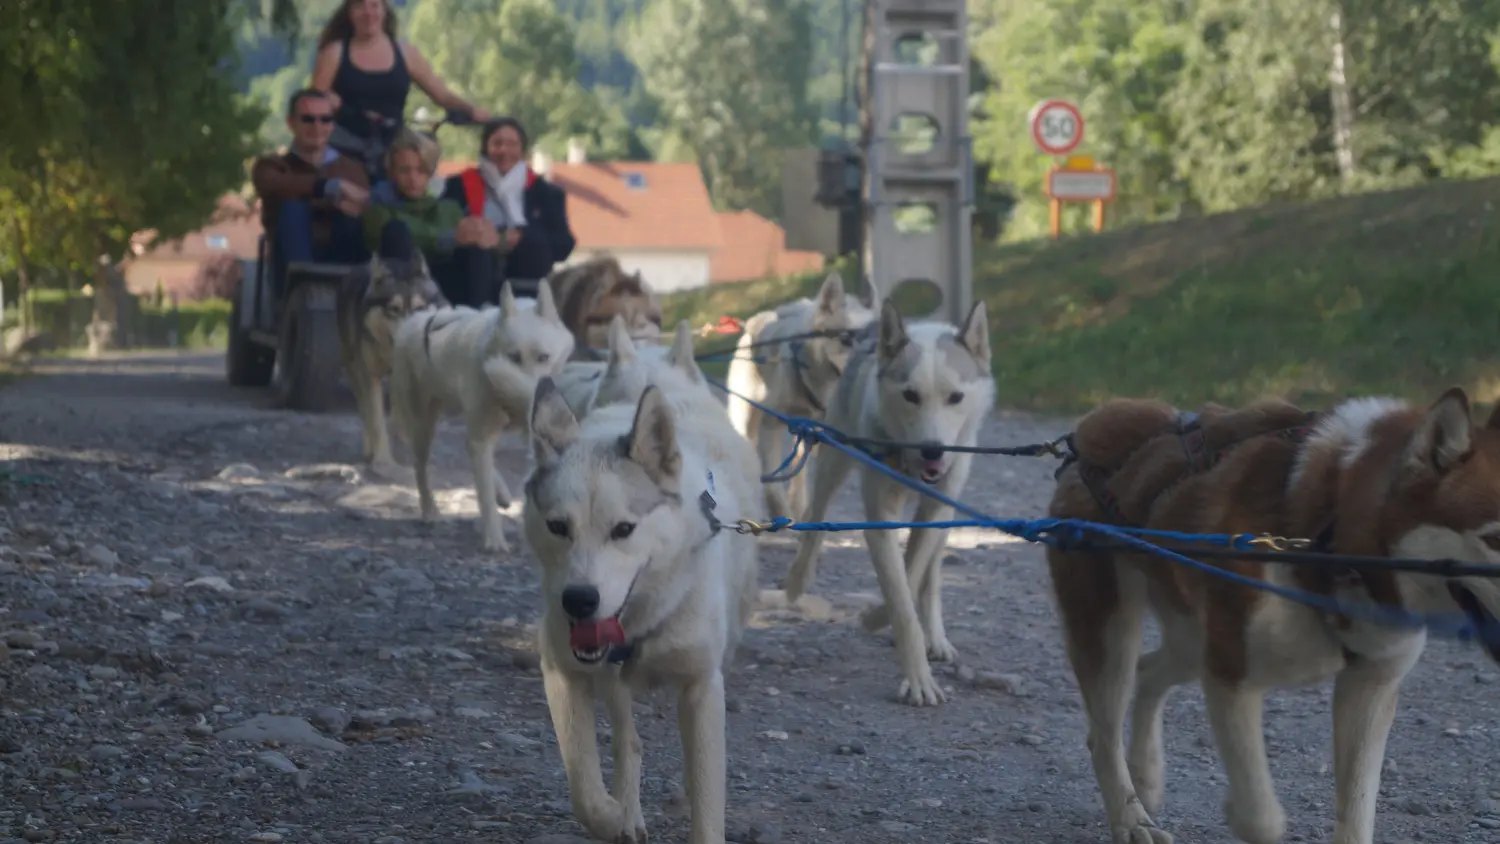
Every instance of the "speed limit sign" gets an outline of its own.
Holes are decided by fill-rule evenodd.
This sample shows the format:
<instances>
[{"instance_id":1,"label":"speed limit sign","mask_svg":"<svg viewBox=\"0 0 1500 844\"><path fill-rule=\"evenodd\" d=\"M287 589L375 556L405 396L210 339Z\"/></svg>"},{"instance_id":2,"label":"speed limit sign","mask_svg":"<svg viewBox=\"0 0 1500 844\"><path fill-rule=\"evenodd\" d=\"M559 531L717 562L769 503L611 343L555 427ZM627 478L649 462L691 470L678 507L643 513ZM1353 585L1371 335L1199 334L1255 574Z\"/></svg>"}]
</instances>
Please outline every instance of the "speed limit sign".
<instances>
[{"instance_id":1,"label":"speed limit sign","mask_svg":"<svg viewBox=\"0 0 1500 844\"><path fill-rule=\"evenodd\" d=\"M1078 108L1070 102L1059 100L1044 100L1034 106L1029 115L1030 132L1033 140L1039 150L1047 155L1060 156L1070 153L1081 144L1084 134L1084 120Z\"/></svg>"}]
</instances>

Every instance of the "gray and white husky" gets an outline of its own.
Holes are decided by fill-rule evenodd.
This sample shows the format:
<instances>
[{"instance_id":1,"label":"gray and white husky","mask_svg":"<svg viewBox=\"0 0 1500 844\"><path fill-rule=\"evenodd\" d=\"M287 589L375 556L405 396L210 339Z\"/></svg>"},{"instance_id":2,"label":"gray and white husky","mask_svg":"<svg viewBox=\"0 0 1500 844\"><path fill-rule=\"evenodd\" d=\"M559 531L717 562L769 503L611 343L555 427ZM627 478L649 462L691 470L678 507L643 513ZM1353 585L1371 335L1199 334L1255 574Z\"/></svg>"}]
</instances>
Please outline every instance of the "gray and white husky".
<instances>
[{"instance_id":1,"label":"gray and white husky","mask_svg":"<svg viewBox=\"0 0 1500 844\"><path fill-rule=\"evenodd\" d=\"M783 460L790 440L782 423L741 398L745 396L784 415L823 420L836 384L848 362L853 343L852 332L865 328L873 320L878 294L867 282L863 301L845 293L841 277L836 272L827 276L816 298L799 299L749 318L727 373L729 414L735 429L757 446L762 474L772 473ZM805 507L805 478L798 472L790 480L765 483L765 503L772 516L794 517ZM830 336L802 338L805 334L827 332ZM799 452L792 465L801 459L802 444L798 444Z\"/></svg>"},{"instance_id":2,"label":"gray and white husky","mask_svg":"<svg viewBox=\"0 0 1500 844\"><path fill-rule=\"evenodd\" d=\"M449 305L430 273L425 261L418 252L414 261L383 261L377 256L345 277L336 294L335 315L339 337L341 362L355 397L363 428L363 459L372 466L394 466L386 420L385 401L382 380L391 374L394 339L397 326L411 314L431 308L445 308Z\"/></svg>"},{"instance_id":3,"label":"gray and white husky","mask_svg":"<svg viewBox=\"0 0 1500 844\"><path fill-rule=\"evenodd\" d=\"M853 436L915 445L880 454L885 465L957 500L962 497L973 455L943 451L941 445L973 446L995 400L987 319L984 302L976 302L961 327L938 321L905 322L888 300L881 307L877 337L856 346L832 399L826 423ZM893 531L864 531L885 603L864 613L863 625L873 633L891 622L903 677L898 694L905 703L932 706L946 699L933 676L928 658L950 661L958 654L945 635L941 599L941 561L947 529L913 529L905 549L904 570ZM823 521L834 494L857 460L824 445L809 466L811 497L802 521ZM860 465L865 519L872 521L899 520L914 491L874 468ZM796 602L812 582L823 539L821 532L801 533L798 554L785 583L787 599ZM951 520L952 508L921 495L913 522Z\"/></svg>"}]
</instances>

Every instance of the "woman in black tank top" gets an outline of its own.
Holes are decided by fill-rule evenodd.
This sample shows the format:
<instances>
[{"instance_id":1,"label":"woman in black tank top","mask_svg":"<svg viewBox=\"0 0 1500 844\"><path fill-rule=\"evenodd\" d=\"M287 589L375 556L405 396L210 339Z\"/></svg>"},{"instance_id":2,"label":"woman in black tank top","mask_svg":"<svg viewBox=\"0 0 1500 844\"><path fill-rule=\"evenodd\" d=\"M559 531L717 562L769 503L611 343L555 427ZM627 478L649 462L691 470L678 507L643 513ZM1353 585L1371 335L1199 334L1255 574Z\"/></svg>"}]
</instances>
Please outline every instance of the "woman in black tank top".
<instances>
[{"instance_id":1,"label":"woman in black tank top","mask_svg":"<svg viewBox=\"0 0 1500 844\"><path fill-rule=\"evenodd\" d=\"M388 0L346 0L329 20L321 35L311 86L331 94L337 109L336 125L360 139L371 137L379 119L392 119L402 124L407 97L413 82L443 108L469 112L477 122L490 119L486 110L476 108L449 90L415 46L398 40L395 13ZM371 69L372 62L382 69ZM366 62L362 68L356 59ZM387 52L391 58L382 61Z\"/></svg>"}]
</instances>

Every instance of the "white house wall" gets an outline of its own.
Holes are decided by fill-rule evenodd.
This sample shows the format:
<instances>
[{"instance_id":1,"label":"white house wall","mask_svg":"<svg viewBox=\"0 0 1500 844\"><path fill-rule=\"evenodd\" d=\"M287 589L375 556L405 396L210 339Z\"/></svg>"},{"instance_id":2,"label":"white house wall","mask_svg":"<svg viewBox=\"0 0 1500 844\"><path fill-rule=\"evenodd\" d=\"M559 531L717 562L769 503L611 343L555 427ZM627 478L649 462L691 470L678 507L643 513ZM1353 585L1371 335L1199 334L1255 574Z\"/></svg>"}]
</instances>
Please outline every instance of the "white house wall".
<instances>
[{"instance_id":1,"label":"white house wall","mask_svg":"<svg viewBox=\"0 0 1500 844\"><path fill-rule=\"evenodd\" d=\"M706 251L617 250L581 250L575 250L567 264L576 264L604 254L612 254L627 273L639 272L655 291L662 293L698 288L708 285L710 280L710 254Z\"/></svg>"}]
</instances>

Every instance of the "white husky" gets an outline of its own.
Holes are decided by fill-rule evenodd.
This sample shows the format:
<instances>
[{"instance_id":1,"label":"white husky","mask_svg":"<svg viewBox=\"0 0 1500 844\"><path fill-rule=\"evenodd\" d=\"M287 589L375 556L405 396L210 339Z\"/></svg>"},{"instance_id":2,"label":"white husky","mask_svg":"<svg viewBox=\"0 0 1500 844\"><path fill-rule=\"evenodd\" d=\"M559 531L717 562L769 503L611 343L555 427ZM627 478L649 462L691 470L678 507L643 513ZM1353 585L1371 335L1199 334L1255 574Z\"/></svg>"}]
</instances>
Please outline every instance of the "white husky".
<instances>
[{"instance_id":1,"label":"white husky","mask_svg":"<svg viewBox=\"0 0 1500 844\"><path fill-rule=\"evenodd\" d=\"M676 686L682 745L682 778L693 818L689 844L723 844L726 761L724 746L724 673L756 597L757 542L721 526L759 496L759 485L732 462L715 463L709 443L729 427L722 411L699 415L675 411L664 388L649 384L638 402L596 406L580 425L550 380L541 378L530 418L536 466L526 480L522 526L542 569L543 619L538 637L544 683L576 819L599 840L638 844L646 842L645 817L640 809L640 742L630 710L631 693L660 685ZM594 735L594 694L605 697L615 749L613 796L604 787ZM745 443L745 457L753 464L754 454Z\"/></svg>"},{"instance_id":2,"label":"white husky","mask_svg":"<svg viewBox=\"0 0 1500 844\"><path fill-rule=\"evenodd\" d=\"M430 452L438 421L446 410L460 410L466 423L469 457L474 475L483 549L509 551L496 505L510 507L512 493L494 464L494 448L502 431L519 428L527 418L528 405L540 377L558 374L572 352L574 339L560 319L547 282L539 284L537 300L516 300L508 283L502 289L499 308L455 308L409 318L397 328L392 383L392 411L411 445L423 518L436 518L437 512L429 475Z\"/></svg>"},{"instance_id":3,"label":"white husky","mask_svg":"<svg viewBox=\"0 0 1500 844\"><path fill-rule=\"evenodd\" d=\"M799 299L748 319L727 374L728 408L735 429L758 447L762 474L773 473L785 457L786 429L780 422L738 396L745 396L784 415L823 419L831 396L848 360L853 343L853 333L872 322L878 295L872 286L866 286L865 303L845 293L840 275L833 273L826 278L816 299ZM802 472L792 475L789 487L783 480L765 484L765 503L773 516L792 517L805 507L805 480ZM830 336L807 337L803 335L825 332ZM793 465L801 458L801 444Z\"/></svg>"},{"instance_id":4,"label":"white husky","mask_svg":"<svg viewBox=\"0 0 1500 844\"><path fill-rule=\"evenodd\" d=\"M623 369L634 370L636 361L645 361L651 364L669 363L674 359L672 349L653 342L655 338L632 337L623 317L615 315L608 326L606 350L612 352L605 360L569 361L554 381L576 418L583 419L596 404L624 400L635 402L646 384L645 375L630 375L635 391L622 399L629 388L620 384L623 363L632 364ZM706 391L707 386L694 362L691 368ZM604 392L601 402L601 389L610 375L608 382L612 386ZM689 353L685 360L692 361L689 335Z\"/></svg>"},{"instance_id":5,"label":"white husky","mask_svg":"<svg viewBox=\"0 0 1500 844\"><path fill-rule=\"evenodd\" d=\"M760 498L754 449L730 429L723 406L705 389L682 330L668 362L654 362L637 401L597 402L580 424L550 378L539 381L530 422L536 464L524 487L523 530L543 569L543 618L538 637L546 694L564 763L575 817L595 837L620 844L644 844L647 833L640 801L641 743L633 723L631 693L664 684L677 687L685 787L692 810L690 844L723 844L725 837L726 769L724 674L757 595L758 543L724 526ZM594 730L595 693L603 695L613 728L614 766L613 797L604 785ZM628 336L612 357L635 355Z\"/></svg>"},{"instance_id":6,"label":"white husky","mask_svg":"<svg viewBox=\"0 0 1500 844\"><path fill-rule=\"evenodd\" d=\"M951 499L962 498L973 455L943 451L942 444L972 446L996 399L984 302L975 303L961 329L942 322L916 322L908 326L888 300L882 306L876 342L857 346L830 405L827 424L852 436L914 445L880 455L887 466L933 487ZM894 533L887 531L864 531L885 604L867 611L862 622L871 633L892 622L903 678L898 695L912 705L934 705L945 699L932 674L928 658L951 661L958 655L946 636L941 605L941 560L947 529L913 529L905 551L905 577ZM830 501L856 460L825 445L812 465L811 498L803 521L823 521ZM914 491L867 465L861 470L864 515L870 521L898 520ZM812 582L823 534L810 532L801 534L798 554L785 583L787 598L795 602ZM951 520L952 508L922 495L913 522Z\"/></svg>"}]
</instances>

